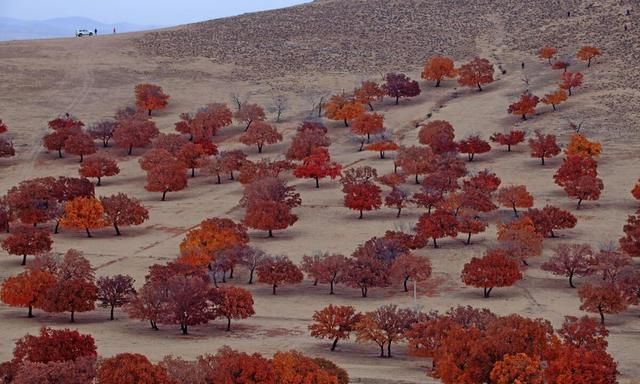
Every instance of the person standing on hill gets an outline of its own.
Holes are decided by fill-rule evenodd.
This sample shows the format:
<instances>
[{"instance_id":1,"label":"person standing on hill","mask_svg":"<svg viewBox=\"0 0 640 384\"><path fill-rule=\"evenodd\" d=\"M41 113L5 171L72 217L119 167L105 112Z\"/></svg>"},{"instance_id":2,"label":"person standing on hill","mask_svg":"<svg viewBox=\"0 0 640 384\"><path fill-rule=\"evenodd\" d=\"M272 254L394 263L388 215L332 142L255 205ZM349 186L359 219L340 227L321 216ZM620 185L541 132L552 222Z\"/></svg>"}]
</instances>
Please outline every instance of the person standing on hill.
<instances>
[{"instance_id":1,"label":"person standing on hill","mask_svg":"<svg viewBox=\"0 0 640 384\"><path fill-rule=\"evenodd\" d=\"M94 29L94 35L96 35L96 37L98 33L97 29L98 28Z\"/></svg>"}]
</instances>

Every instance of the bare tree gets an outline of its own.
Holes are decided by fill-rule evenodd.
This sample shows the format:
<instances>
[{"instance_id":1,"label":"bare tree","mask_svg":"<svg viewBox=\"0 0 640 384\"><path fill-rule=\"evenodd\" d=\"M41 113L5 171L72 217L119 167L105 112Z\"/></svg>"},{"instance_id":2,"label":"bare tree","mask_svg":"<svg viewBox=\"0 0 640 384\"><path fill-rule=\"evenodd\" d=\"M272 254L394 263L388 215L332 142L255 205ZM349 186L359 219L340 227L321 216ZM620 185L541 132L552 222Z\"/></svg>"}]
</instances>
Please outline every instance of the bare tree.
<instances>
[{"instance_id":1,"label":"bare tree","mask_svg":"<svg viewBox=\"0 0 640 384\"><path fill-rule=\"evenodd\" d=\"M280 123L282 114L288 107L288 100L286 96L281 94L272 97L272 100L273 106L270 108L272 112L276 113L276 122Z\"/></svg>"}]
</instances>

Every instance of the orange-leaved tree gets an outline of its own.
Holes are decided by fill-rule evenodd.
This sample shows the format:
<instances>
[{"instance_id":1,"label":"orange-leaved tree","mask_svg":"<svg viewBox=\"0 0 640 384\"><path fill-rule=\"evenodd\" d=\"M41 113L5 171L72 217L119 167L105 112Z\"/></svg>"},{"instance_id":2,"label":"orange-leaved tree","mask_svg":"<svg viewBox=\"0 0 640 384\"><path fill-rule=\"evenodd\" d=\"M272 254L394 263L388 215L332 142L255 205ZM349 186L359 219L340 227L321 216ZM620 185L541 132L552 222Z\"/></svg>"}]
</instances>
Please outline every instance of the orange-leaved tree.
<instances>
[{"instance_id":1,"label":"orange-leaved tree","mask_svg":"<svg viewBox=\"0 0 640 384\"><path fill-rule=\"evenodd\" d=\"M220 287L213 289L209 295L213 308L213 313L215 317L224 317L227 321L226 331L231 331L231 319L245 319L255 314L253 307L254 302L251 292L242 288L231 286Z\"/></svg>"},{"instance_id":2,"label":"orange-leaved tree","mask_svg":"<svg viewBox=\"0 0 640 384\"><path fill-rule=\"evenodd\" d=\"M364 167L351 168L344 173L341 180L343 186L342 190L345 194L344 199L344 205L350 209L360 211L359 219L363 219L363 211L378 210L382 206L381 189L373 181L377 176L377 171L373 168L366 166Z\"/></svg>"},{"instance_id":3,"label":"orange-leaved tree","mask_svg":"<svg viewBox=\"0 0 640 384\"><path fill-rule=\"evenodd\" d=\"M366 135L368 144L370 141L370 136L384 132L384 116L380 114L376 113L363 113L357 117L353 120L351 130L354 134L359 135ZM362 150L362 146L361 144L360 150Z\"/></svg>"},{"instance_id":4,"label":"orange-leaved tree","mask_svg":"<svg viewBox=\"0 0 640 384\"><path fill-rule=\"evenodd\" d=\"M101 178L117 175L120 171L117 163L113 158L98 154L87 158L80 167L79 174L84 177L91 178L97 178L97 186L101 186Z\"/></svg>"},{"instance_id":5,"label":"orange-leaved tree","mask_svg":"<svg viewBox=\"0 0 640 384\"><path fill-rule=\"evenodd\" d=\"M182 146L178 152L176 157L178 161L182 163L186 168L191 170L191 177L195 177L195 169L200 167L204 164L205 160L208 156L206 152L205 147L201 144L193 142L187 142ZM214 154L217 153L217 149L218 148L214 149Z\"/></svg>"},{"instance_id":6,"label":"orange-leaved tree","mask_svg":"<svg viewBox=\"0 0 640 384\"><path fill-rule=\"evenodd\" d=\"M243 222L247 227L268 231L268 236L273 238L273 231L284 229L294 224L298 218L292 211L293 208L299 206L301 203L300 195L295 192L295 187L287 186L286 182L274 176L268 176L254 180L246 186L240 205L245 208L245 215Z\"/></svg>"},{"instance_id":7,"label":"orange-leaved tree","mask_svg":"<svg viewBox=\"0 0 640 384\"><path fill-rule=\"evenodd\" d=\"M549 46L545 46L541 48L540 48L538 52L538 56L539 58L548 60L549 65L551 65L551 59L557 54L558 50L554 47Z\"/></svg>"},{"instance_id":8,"label":"orange-leaved tree","mask_svg":"<svg viewBox=\"0 0 640 384\"><path fill-rule=\"evenodd\" d=\"M349 126L348 121L356 118L365 112L363 105L354 98L343 95L333 95L328 102L324 104L325 111L325 115L328 119L335 120L343 120L346 128Z\"/></svg>"},{"instance_id":9,"label":"orange-leaved tree","mask_svg":"<svg viewBox=\"0 0 640 384\"><path fill-rule=\"evenodd\" d=\"M562 103L568 99L567 93L563 88L559 88L552 93L546 94L544 96L541 100L544 104L548 105L552 105L553 110L555 111L557 110L556 106Z\"/></svg>"},{"instance_id":10,"label":"orange-leaved tree","mask_svg":"<svg viewBox=\"0 0 640 384\"><path fill-rule=\"evenodd\" d=\"M158 164L147 171L147 175L145 189L151 192L162 192L162 196L161 201L165 201L167 191L168 192L173 192L182 190L187 187L188 179L185 164L177 159L170 158L165 162Z\"/></svg>"},{"instance_id":11,"label":"orange-leaved tree","mask_svg":"<svg viewBox=\"0 0 640 384\"><path fill-rule=\"evenodd\" d=\"M272 286L272 294L276 296L276 288L285 284L298 284L302 282L303 278L303 274L299 267L294 264L287 256L273 256L271 257L266 257L263 261L257 268L257 276L259 282L268 284Z\"/></svg>"},{"instance_id":12,"label":"orange-leaved tree","mask_svg":"<svg viewBox=\"0 0 640 384\"><path fill-rule=\"evenodd\" d=\"M242 135L240 136L239 141L248 146L257 145L258 153L262 153L262 151L264 144L273 144L282 141L283 137L273 126L261 121L257 121Z\"/></svg>"},{"instance_id":13,"label":"orange-leaved tree","mask_svg":"<svg viewBox=\"0 0 640 384\"><path fill-rule=\"evenodd\" d=\"M525 185L517 185L513 186L508 186L500 188L496 197L499 203L508 208L512 208L516 217L518 217L518 213L517 208L531 208L533 205L533 197L527 190Z\"/></svg>"},{"instance_id":14,"label":"orange-leaved tree","mask_svg":"<svg viewBox=\"0 0 640 384\"><path fill-rule=\"evenodd\" d=\"M335 351L339 339L349 339L350 333L354 331L355 325L360 319L361 314L357 312L353 306L343 306L330 304L330 305L320 310L314 312L312 317L313 323L309 325L310 335L316 338L322 339L326 338L332 340L330 351Z\"/></svg>"},{"instance_id":15,"label":"orange-leaved tree","mask_svg":"<svg viewBox=\"0 0 640 384\"><path fill-rule=\"evenodd\" d=\"M367 145L365 148L368 151L374 151L379 152L380 159L385 159L385 153L391 151L396 151L401 147L397 143L391 140L383 138Z\"/></svg>"},{"instance_id":16,"label":"orange-leaved tree","mask_svg":"<svg viewBox=\"0 0 640 384\"><path fill-rule=\"evenodd\" d=\"M453 126L448 121L440 120L433 120L422 126L418 134L419 144L428 145L435 154L440 154L449 152L453 152L457 150L457 146L454 141L455 135Z\"/></svg>"},{"instance_id":17,"label":"orange-leaved tree","mask_svg":"<svg viewBox=\"0 0 640 384\"><path fill-rule=\"evenodd\" d=\"M150 116L153 110L160 110L166 108L168 103L169 95L165 94L160 86L146 83L142 83L135 86L136 107L142 111L148 111L148 116Z\"/></svg>"},{"instance_id":18,"label":"orange-leaved tree","mask_svg":"<svg viewBox=\"0 0 640 384\"><path fill-rule=\"evenodd\" d=\"M459 68L457 70L459 76L458 79L459 84L463 86L473 87L477 87L479 91L483 91L481 85L488 84L494 81L493 75L494 71L493 65L486 59L477 57L468 63L463 65Z\"/></svg>"},{"instance_id":19,"label":"orange-leaved tree","mask_svg":"<svg viewBox=\"0 0 640 384\"><path fill-rule=\"evenodd\" d=\"M516 145L524 141L525 137L525 131L515 129L511 128L508 133L504 133L496 132L490 136L490 140L501 145L506 145L508 152L511 152L511 147Z\"/></svg>"},{"instance_id":20,"label":"orange-leaved tree","mask_svg":"<svg viewBox=\"0 0 640 384\"><path fill-rule=\"evenodd\" d=\"M591 46L582 46L578 51L576 55L577 58L581 60L589 62L588 63L588 67L590 67L592 59L596 57L597 56L602 55L602 51L598 48Z\"/></svg>"},{"instance_id":21,"label":"orange-leaved tree","mask_svg":"<svg viewBox=\"0 0 640 384\"><path fill-rule=\"evenodd\" d=\"M43 228L38 228L28 225L16 225L11 231L10 235L2 241L2 248L12 255L22 256L22 265L26 265L26 259L27 255L37 255L51 251L52 240L49 231Z\"/></svg>"},{"instance_id":22,"label":"orange-leaved tree","mask_svg":"<svg viewBox=\"0 0 640 384\"><path fill-rule=\"evenodd\" d=\"M123 193L119 193L106 197L100 197L100 201L104 209L105 220L114 227L117 236L121 236L120 227L124 226L139 225L148 220L149 216L148 210L137 199L130 197Z\"/></svg>"},{"instance_id":23,"label":"orange-leaved tree","mask_svg":"<svg viewBox=\"0 0 640 384\"><path fill-rule=\"evenodd\" d=\"M561 151L559 147L556 142L556 136L552 134L544 134L537 129L535 132L535 137L530 138L528 142L531 150L531 157L537 158L541 158L541 164L544 165L545 163L545 158L551 158L558 155Z\"/></svg>"},{"instance_id":24,"label":"orange-leaved tree","mask_svg":"<svg viewBox=\"0 0 640 384\"><path fill-rule=\"evenodd\" d=\"M543 370L539 358L535 357L531 357L525 353L520 353L513 355L506 354L500 361L495 363L490 374L492 383L499 384L512 384L516 383L539 384L543 384Z\"/></svg>"},{"instance_id":25,"label":"orange-leaved tree","mask_svg":"<svg viewBox=\"0 0 640 384\"><path fill-rule=\"evenodd\" d=\"M581 86L583 81L583 77L582 73L578 72L575 73L571 72L564 72L561 77L561 82L559 83L559 87L564 90L568 91L569 96L573 95L572 94L572 90L576 88Z\"/></svg>"},{"instance_id":26,"label":"orange-leaved tree","mask_svg":"<svg viewBox=\"0 0 640 384\"><path fill-rule=\"evenodd\" d=\"M458 146L460 153L464 153L468 155L468 160L473 162L475 154L480 154L489 152L492 149L489 143L482 139L477 135L472 135L464 139L459 141Z\"/></svg>"},{"instance_id":27,"label":"orange-leaved tree","mask_svg":"<svg viewBox=\"0 0 640 384\"><path fill-rule=\"evenodd\" d=\"M589 141L584 135L575 133L571 136L570 141L565 150L565 153L569 156L575 155L583 157L598 157L601 153L602 147L600 143L593 141Z\"/></svg>"},{"instance_id":28,"label":"orange-leaved tree","mask_svg":"<svg viewBox=\"0 0 640 384\"><path fill-rule=\"evenodd\" d=\"M14 307L28 307L28 318L33 318L32 309L41 307L44 296L47 290L54 285L56 279L54 275L47 271L41 270L27 270L15 276L7 277L2 283L0 290L0 300L7 305Z\"/></svg>"},{"instance_id":29,"label":"orange-leaved tree","mask_svg":"<svg viewBox=\"0 0 640 384\"><path fill-rule=\"evenodd\" d=\"M442 56L435 56L428 59L421 74L421 77L426 80L436 81L435 87L439 87L441 82L445 78L456 78L457 73L454 67L454 63L452 59L448 57Z\"/></svg>"},{"instance_id":30,"label":"orange-leaved tree","mask_svg":"<svg viewBox=\"0 0 640 384\"><path fill-rule=\"evenodd\" d=\"M323 147L318 147L313 149L311 154L303 159L303 163L295 168L293 173L295 177L302 178L310 178L315 179L316 187L319 188L319 179L327 177L334 179L341 175L342 166L340 164L331 161L329 153L327 149Z\"/></svg>"},{"instance_id":31,"label":"orange-leaved tree","mask_svg":"<svg viewBox=\"0 0 640 384\"><path fill-rule=\"evenodd\" d=\"M624 311L629 306L629 302L623 290L614 284L608 283L602 283L598 285L588 284L582 286L578 292L581 303L580 309L590 312L599 313L602 325L605 323L605 314L615 314Z\"/></svg>"},{"instance_id":32,"label":"orange-leaved tree","mask_svg":"<svg viewBox=\"0 0 640 384\"><path fill-rule=\"evenodd\" d=\"M210 218L202 221L198 228L190 230L180 244L180 248L181 252L197 251L209 255L210 259L218 251L232 248L239 245L245 245L249 242L246 227L227 218Z\"/></svg>"},{"instance_id":33,"label":"orange-leaved tree","mask_svg":"<svg viewBox=\"0 0 640 384\"><path fill-rule=\"evenodd\" d=\"M92 237L90 230L102 228L107 225L107 224L104 218L104 208L98 199L91 197L84 197L80 196L66 203L64 209L65 212L59 224L64 228L77 229L83 229L86 231L87 237Z\"/></svg>"},{"instance_id":34,"label":"orange-leaved tree","mask_svg":"<svg viewBox=\"0 0 640 384\"><path fill-rule=\"evenodd\" d=\"M240 105L240 108L234 114L235 119L241 122L246 123L245 132L249 129L253 122L260 121L264 121L266 117L265 113L263 108L257 104L253 104L245 102Z\"/></svg>"},{"instance_id":35,"label":"orange-leaved tree","mask_svg":"<svg viewBox=\"0 0 640 384\"><path fill-rule=\"evenodd\" d=\"M488 298L493 288L510 286L522 279L522 274L517 262L507 256L505 251L501 250L490 250L481 258L473 257L470 262L465 264L462 273L462 279L465 284L476 287L483 288L484 297Z\"/></svg>"},{"instance_id":36,"label":"orange-leaved tree","mask_svg":"<svg viewBox=\"0 0 640 384\"><path fill-rule=\"evenodd\" d=\"M378 101L382 100L385 95L385 92L380 86L377 82L370 80L366 81L363 81L360 87L354 90L354 96L357 102L364 105L367 104L372 112L374 109L372 104L374 101Z\"/></svg>"},{"instance_id":37,"label":"orange-leaved tree","mask_svg":"<svg viewBox=\"0 0 640 384\"><path fill-rule=\"evenodd\" d=\"M538 96L533 95L527 91L521 95L520 99L512 104L508 108L508 113L521 116L523 120L527 120L526 115L535 113L535 109L539 101Z\"/></svg>"}]
</instances>

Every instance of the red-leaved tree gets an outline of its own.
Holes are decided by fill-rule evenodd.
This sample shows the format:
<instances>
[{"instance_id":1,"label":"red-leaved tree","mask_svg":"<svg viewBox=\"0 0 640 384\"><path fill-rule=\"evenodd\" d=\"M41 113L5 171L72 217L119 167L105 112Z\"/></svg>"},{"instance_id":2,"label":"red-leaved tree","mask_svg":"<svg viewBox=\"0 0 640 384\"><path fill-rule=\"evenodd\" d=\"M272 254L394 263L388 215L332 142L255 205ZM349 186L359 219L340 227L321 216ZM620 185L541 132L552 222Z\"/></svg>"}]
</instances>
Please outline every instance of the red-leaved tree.
<instances>
[{"instance_id":1,"label":"red-leaved tree","mask_svg":"<svg viewBox=\"0 0 640 384\"><path fill-rule=\"evenodd\" d=\"M277 287L287 284L298 284L302 282L303 278L303 272L285 256L273 256L265 258L261 264L257 268L257 276L259 282L268 284L272 286L272 294L276 296L276 291Z\"/></svg>"},{"instance_id":2,"label":"red-leaved tree","mask_svg":"<svg viewBox=\"0 0 640 384\"><path fill-rule=\"evenodd\" d=\"M500 250L490 250L481 258L472 257L471 261L465 264L462 273L462 279L465 284L476 287L483 288L484 297L488 298L493 288L510 286L522 279L522 274L516 261L508 257L504 251Z\"/></svg>"},{"instance_id":3,"label":"red-leaved tree","mask_svg":"<svg viewBox=\"0 0 640 384\"><path fill-rule=\"evenodd\" d=\"M590 245L586 244L561 244L556 247L553 255L549 260L542 264L542 269L550 272L555 275L568 277L570 287L575 288L573 281L573 276L587 276L592 274L596 271L593 267L594 261L594 254Z\"/></svg>"},{"instance_id":4,"label":"red-leaved tree","mask_svg":"<svg viewBox=\"0 0 640 384\"><path fill-rule=\"evenodd\" d=\"M319 188L319 179L327 177L334 179L341 175L342 166L335 162L331 162L328 150L324 147L318 147L313 149L311 154L303 159L303 163L301 165L297 166L293 173L295 177L302 178L315 178L316 188Z\"/></svg>"},{"instance_id":5,"label":"red-leaved tree","mask_svg":"<svg viewBox=\"0 0 640 384\"><path fill-rule=\"evenodd\" d=\"M354 330L356 323L360 320L361 314L357 312L353 306L341 306L331 304L319 311L315 311L312 317L313 323L309 325L310 335L316 338L333 340L330 350L334 351L339 340L344 339L349 339L350 333Z\"/></svg>"},{"instance_id":6,"label":"red-leaved tree","mask_svg":"<svg viewBox=\"0 0 640 384\"><path fill-rule=\"evenodd\" d=\"M557 155L561 152L560 148L556 142L556 136L551 134L545 135L540 132L541 131L535 130L535 137L529 139L529 145L531 149L531 157L540 158L543 166L545 163L545 158L551 158Z\"/></svg>"},{"instance_id":7,"label":"red-leaved tree","mask_svg":"<svg viewBox=\"0 0 640 384\"><path fill-rule=\"evenodd\" d=\"M101 186L101 178L117 175L120 171L117 163L114 159L101 155L95 155L87 158L80 167L79 172L80 175L87 178L97 178L97 186Z\"/></svg>"},{"instance_id":8,"label":"red-leaved tree","mask_svg":"<svg viewBox=\"0 0 640 384\"><path fill-rule=\"evenodd\" d=\"M136 99L136 107L142 111L148 111L148 116L150 116L153 110L165 109L168 103L169 95L165 94L160 86L146 83L142 83L137 85L136 85L134 90Z\"/></svg>"}]
</instances>

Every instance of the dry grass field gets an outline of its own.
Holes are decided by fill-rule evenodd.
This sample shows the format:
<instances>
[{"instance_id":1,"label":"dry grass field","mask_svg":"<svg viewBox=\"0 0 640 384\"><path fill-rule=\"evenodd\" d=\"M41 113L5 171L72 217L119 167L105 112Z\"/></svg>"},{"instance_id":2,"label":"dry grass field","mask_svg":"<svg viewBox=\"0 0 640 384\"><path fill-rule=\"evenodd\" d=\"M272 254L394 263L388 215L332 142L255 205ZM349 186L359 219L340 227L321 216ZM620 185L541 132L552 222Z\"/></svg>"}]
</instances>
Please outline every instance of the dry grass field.
<instances>
[{"instance_id":1,"label":"dry grass field","mask_svg":"<svg viewBox=\"0 0 640 384\"><path fill-rule=\"evenodd\" d=\"M514 313L548 319L557 327L566 315L583 316L576 290L568 289L566 281L540 269L555 244L586 242L597 248L619 240L626 217L639 207L628 192L640 176L640 8L624 15L634 2L617 0L564 1L484 0L476 1L362 0L325 0L286 9L245 15L145 33L114 35L93 38L0 42L0 117L9 126L18 156L0 160L0 195L23 179L48 175L77 175L78 159L71 156L59 159L40 145L47 121L66 111L89 123L112 116L116 109L134 103L133 87L140 82L158 83L171 97L168 108L153 115L161 132L172 132L179 115L213 102L231 103L231 93L270 108L276 95L286 95L289 105L279 126L285 142L266 147L263 157L282 158L295 129L321 97L350 90L368 78L379 79L386 71L403 71L418 80L425 59L434 54L447 54L461 64L476 56L486 57L505 70L482 92L458 87L454 81L444 81L440 88L421 80L422 95L395 106L389 98L376 106L385 116L385 125L403 145L417 143L416 124L430 118L451 121L459 139L474 133L485 137L509 127L554 133L564 145L572 132L567 121L583 122L583 132L604 144L598 170L606 186L600 199L578 211L551 177L563 160L554 157L544 168L530 156L526 144L509 153L497 146L468 165L469 170L491 169L507 184L526 184L538 208L548 203L573 211L579 224L556 239L546 239L544 256L531 260L524 279L511 288L497 289L490 299L483 299L479 289L464 286L459 279L463 264L495 243L496 221L509 219L512 213L504 208L491 213L489 230L477 237L474 245L464 246L463 238L443 240L441 249L425 248L417 252L432 259L434 282L420 288L418 301L423 310L445 310L458 304L485 307L500 314ZM180 336L178 327L164 326L158 332L118 311L116 321L107 321L107 309L78 314L75 328L96 337L99 355L109 356L124 351L144 353L155 361L170 353L189 359L226 345L245 351L269 353L289 348L331 359L348 370L355 383L436 383L425 376L426 360L407 356L405 345L398 346L393 359L378 359L376 346L345 341L331 354L327 343L310 337L307 330L313 312L331 303L354 305L365 312L388 302L410 307L413 299L398 286L372 290L369 298L361 298L358 290L338 286L335 297L308 281L296 287L282 287L274 297L267 285L245 285L246 274L242 270L233 281L254 293L256 315L226 333L222 321L194 328L189 336ZM132 156L115 147L104 150L118 159L122 172L95 189L98 196L122 192L138 198L150 209L150 220L116 238L108 228L87 239L82 233L64 230L54 237L54 251L61 253L72 247L83 251L100 274L128 273L141 285L149 265L175 259L182 236L206 217L227 217L240 221L242 186L236 182L217 185L212 177L200 176L190 180L186 190L169 194L166 202L144 189L145 177L138 164L141 149ZM357 214L344 208L339 182L323 180L321 189L315 189L312 181L285 177L301 193L302 206L294 210L301 217L295 225L268 240L262 232L250 231L251 244L273 254L285 254L298 263L304 254L322 251L351 254L358 244L389 229L413 227L423 210L411 208L397 220L394 211L385 207L357 221ZM507 114L506 109L526 88L541 96L555 88L559 74L536 57L537 48L547 44L556 46L564 57L572 56L573 68L585 73L585 83L556 113L544 105L528 122ZM621 314L608 316L609 351L618 362L622 383L639 377L640 311L635 305ZM68 316L36 312L36 319L26 319L22 308L0 307L0 361L10 359L13 342L26 333L35 333L40 326L69 327ZM380 160L375 152L360 152L341 122L328 122L332 159L346 166L371 165L381 173L393 171L392 159ZM242 148L255 160L258 155L237 141L244 128L236 124L213 138L221 148ZM599 47L605 52L590 68L575 59L575 51L585 43ZM0 280L22 271L18 258L0 254Z\"/></svg>"}]
</instances>

